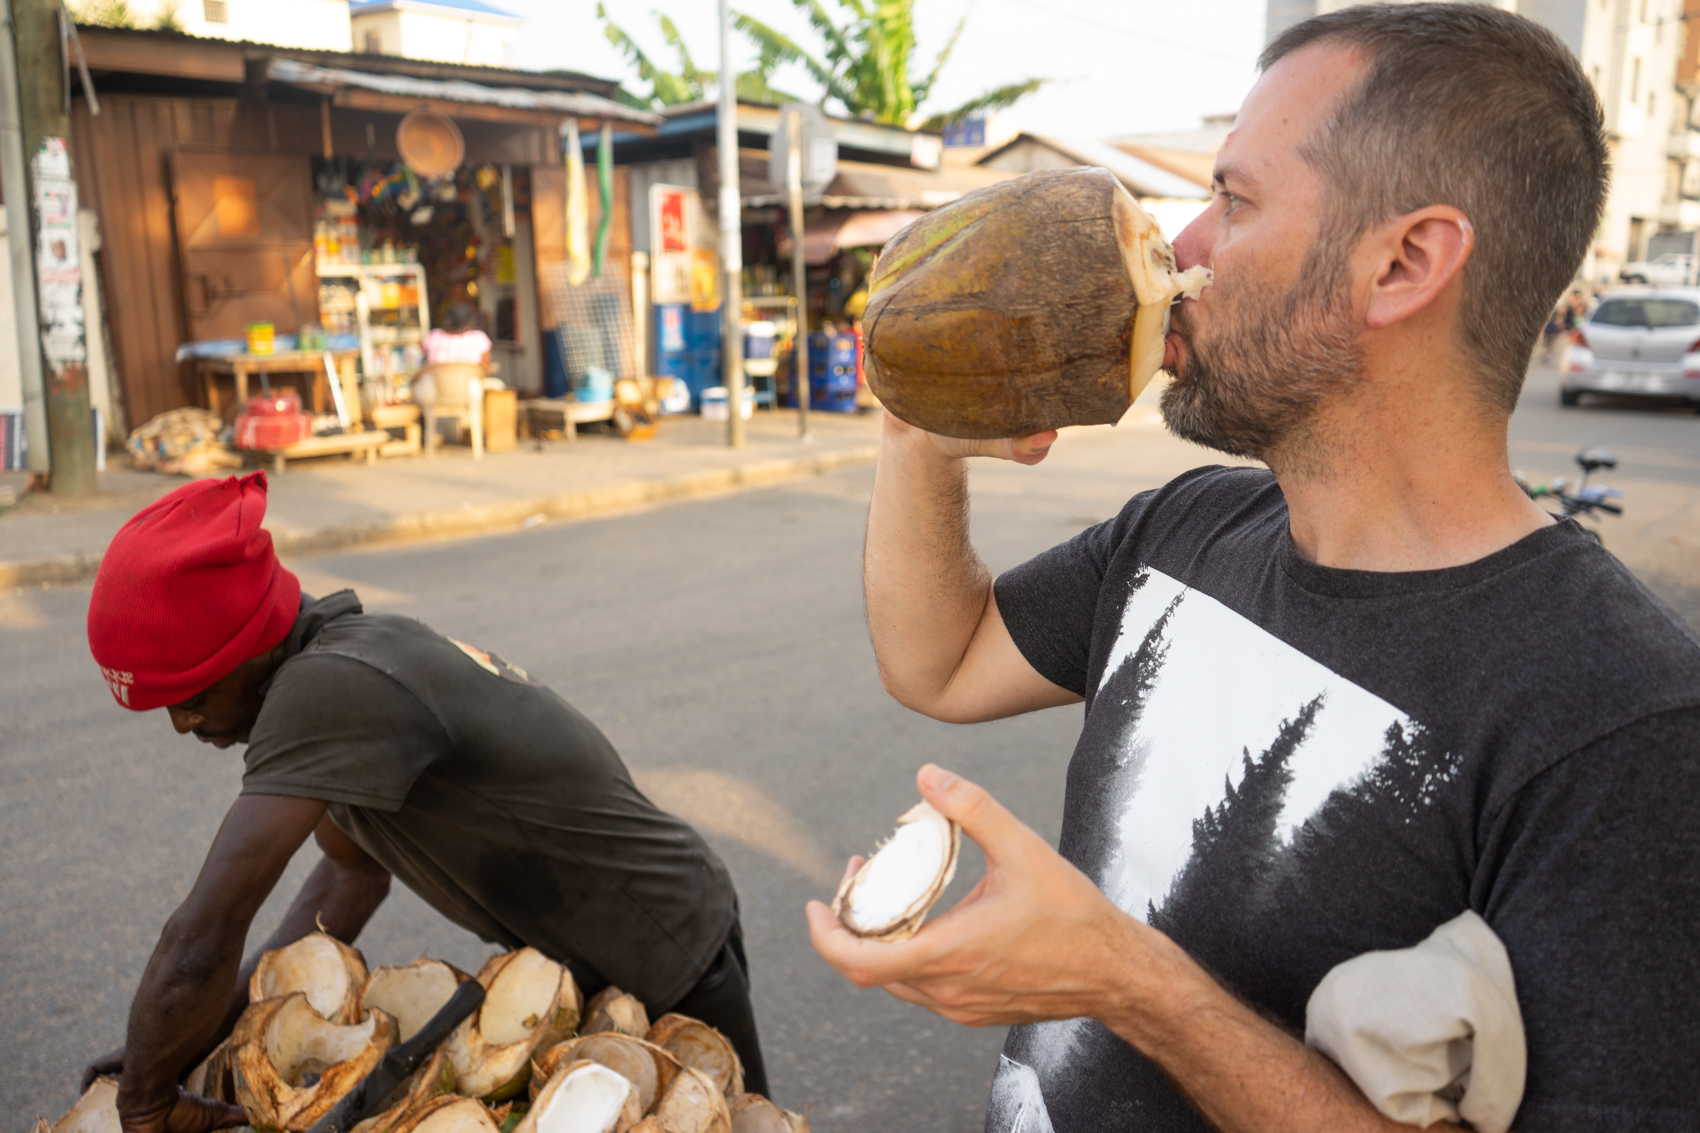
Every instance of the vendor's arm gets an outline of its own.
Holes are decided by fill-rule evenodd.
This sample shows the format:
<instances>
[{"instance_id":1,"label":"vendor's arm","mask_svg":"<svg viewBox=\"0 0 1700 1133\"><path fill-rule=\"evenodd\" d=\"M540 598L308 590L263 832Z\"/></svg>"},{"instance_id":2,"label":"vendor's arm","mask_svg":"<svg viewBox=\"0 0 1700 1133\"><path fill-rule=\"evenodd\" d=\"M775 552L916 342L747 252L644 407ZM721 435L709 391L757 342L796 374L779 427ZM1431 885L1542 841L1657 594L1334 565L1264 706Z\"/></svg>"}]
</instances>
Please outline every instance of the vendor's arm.
<instances>
[{"instance_id":1,"label":"vendor's arm","mask_svg":"<svg viewBox=\"0 0 1700 1133\"><path fill-rule=\"evenodd\" d=\"M1049 681L1029 664L1010 636L993 597L991 576L970 543L966 457L985 454L1032 465L1043 459L1056 436L1054 432L1015 440L955 441L913 428L887 412L869 515L864 560L865 598L870 630L885 689L899 702L916 711L948 722L977 722L1079 701L1078 695Z\"/></svg>"},{"instance_id":2,"label":"vendor's arm","mask_svg":"<svg viewBox=\"0 0 1700 1133\"><path fill-rule=\"evenodd\" d=\"M878 986L956 1022L980 1027L1082 1017L1096 1018L1158 1065L1216 1128L1232 1133L1282 1133L1289 1130L1388 1131L1407 1128L1383 1116L1331 1062L1233 997L1168 938L1117 909L1087 878L980 788L935 767L927 767L919 778L924 796L986 851L987 876L964 900L909 941L888 945L855 937L818 901L808 908L811 936L821 955L860 987Z\"/></svg>"},{"instance_id":3,"label":"vendor's arm","mask_svg":"<svg viewBox=\"0 0 1700 1133\"><path fill-rule=\"evenodd\" d=\"M126 1133L187 1132L213 1127L202 1112L181 1102L177 1083L181 1073L229 1033L246 1002L247 983L259 956L242 963L242 951L252 919L309 833L315 833L324 855L263 951L281 947L310 933L319 925L336 938L352 942L387 893L390 875L331 823L323 801L252 794L238 799L226 816L192 892L167 923L146 970L131 1010L118 1106Z\"/></svg>"}]
</instances>

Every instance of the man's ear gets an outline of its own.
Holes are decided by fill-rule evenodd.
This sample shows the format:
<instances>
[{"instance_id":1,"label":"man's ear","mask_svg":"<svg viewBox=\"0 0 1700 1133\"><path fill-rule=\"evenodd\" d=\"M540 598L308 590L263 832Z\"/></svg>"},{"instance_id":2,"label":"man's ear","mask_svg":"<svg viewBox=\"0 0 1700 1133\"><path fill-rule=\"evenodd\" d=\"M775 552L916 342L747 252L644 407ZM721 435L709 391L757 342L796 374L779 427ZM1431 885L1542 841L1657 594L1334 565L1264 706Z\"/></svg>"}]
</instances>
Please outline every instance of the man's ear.
<instances>
[{"instance_id":1,"label":"man's ear","mask_svg":"<svg viewBox=\"0 0 1700 1133\"><path fill-rule=\"evenodd\" d=\"M1368 293L1365 320L1370 329L1381 329L1410 318L1431 307L1459 276L1474 248L1474 228L1466 214L1451 206L1434 205L1406 214L1375 230L1370 239L1377 260Z\"/></svg>"}]
</instances>

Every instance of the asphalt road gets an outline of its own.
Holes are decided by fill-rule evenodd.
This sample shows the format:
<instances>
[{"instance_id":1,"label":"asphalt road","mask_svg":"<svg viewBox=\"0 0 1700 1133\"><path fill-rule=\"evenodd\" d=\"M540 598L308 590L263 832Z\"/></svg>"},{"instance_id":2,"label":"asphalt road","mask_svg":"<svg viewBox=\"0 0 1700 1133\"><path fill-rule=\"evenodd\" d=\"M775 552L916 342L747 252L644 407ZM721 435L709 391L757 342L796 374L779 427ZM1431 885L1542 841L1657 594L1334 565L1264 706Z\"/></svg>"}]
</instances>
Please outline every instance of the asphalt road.
<instances>
[{"instance_id":1,"label":"asphalt road","mask_svg":"<svg viewBox=\"0 0 1700 1133\"><path fill-rule=\"evenodd\" d=\"M505 536L340 555L293 563L316 594L352 585L372 609L406 614L521 663L601 723L653 797L702 827L737 877L774 1095L789 1108L808 1108L816 1130L977 1130L1002 1034L961 1029L876 992L857 992L819 961L808 944L801 911L807 898L828 895L845 856L868 849L915 799L914 768L932 759L979 779L1050 840L1057 836L1065 766L1079 725L1078 707L973 728L939 725L901 709L880 690L861 612L858 552L872 470L854 469L798 485L591 522L545 526ZM162 713L138 716L114 707L83 644L87 585L0 595L0 1005L0 1112L12 1132L68 1107L84 1060L120 1042L129 998L162 922L187 889L239 780L240 756L175 737ZM1551 371L1537 370L1513 426L1514 462L1540 479L1564 470L1577 447L1600 442L1617 447L1630 514L1602 525L1607 544L1692 621L1700 620L1700 416L1642 408L1558 409ZM990 566L1000 570L1114 513L1128 496L1214 457L1169 438L1145 408L1115 429L1074 430L1039 469L986 465L975 471L975 539ZM405 963L425 953L474 969L491 950L398 888L359 942L371 964ZM309 848L296 861L254 928L262 938L317 855ZM951 897L973 885L983 866L970 849Z\"/></svg>"}]
</instances>

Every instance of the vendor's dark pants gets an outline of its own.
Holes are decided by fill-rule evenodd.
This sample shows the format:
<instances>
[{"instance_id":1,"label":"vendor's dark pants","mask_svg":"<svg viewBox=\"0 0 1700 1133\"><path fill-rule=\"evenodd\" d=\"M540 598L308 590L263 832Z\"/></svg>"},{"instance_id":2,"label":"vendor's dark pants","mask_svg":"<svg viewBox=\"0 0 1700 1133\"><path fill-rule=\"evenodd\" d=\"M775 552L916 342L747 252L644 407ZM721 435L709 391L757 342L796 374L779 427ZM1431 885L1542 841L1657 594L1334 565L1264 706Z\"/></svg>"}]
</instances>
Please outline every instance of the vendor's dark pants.
<instances>
[{"instance_id":1,"label":"vendor's dark pants","mask_svg":"<svg viewBox=\"0 0 1700 1133\"><path fill-rule=\"evenodd\" d=\"M743 1064L746 1092L768 1095L768 1085L749 992L748 965L744 950L740 923L735 919L730 933L719 954L696 985L668 1011L697 1019L717 1029L731 1042Z\"/></svg>"}]
</instances>

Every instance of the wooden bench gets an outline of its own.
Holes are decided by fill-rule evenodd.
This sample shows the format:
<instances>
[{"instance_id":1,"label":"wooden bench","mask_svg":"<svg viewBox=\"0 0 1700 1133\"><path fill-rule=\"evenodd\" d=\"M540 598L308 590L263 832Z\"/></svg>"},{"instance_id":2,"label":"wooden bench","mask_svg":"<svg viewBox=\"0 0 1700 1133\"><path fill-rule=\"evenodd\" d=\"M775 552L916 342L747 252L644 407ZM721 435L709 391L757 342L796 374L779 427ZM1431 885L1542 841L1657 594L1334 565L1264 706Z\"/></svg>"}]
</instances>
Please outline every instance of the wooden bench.
<instances>
[{"instance_id":1,"label":"wooden bench","mask_svg":"<svg viewBox=\"0 0 1700 1133\"><path fill-rule=\"evenodd\" d=\"M616 401L584 402L563 398L533 398L519 401L519 408L527 423L529 435L535 437L539 431L535 417L542 414L557 414L561 417L565 438L569 442L576 440L576 424L612 420L616 405Z\"/></svg>"},{"instance_id":2,"label":"wooden bench","mask_svg":"<svg viewBox=\"0 0 1700 1133\"><path fill-rule=\"evenodd\" d=\"M326 455L364 453L367 463L375 463L381 449L394 440L387 432L380 430L317 436L281 448L252 450L257 455L271 456L273 474L283 475L287 460Z\"/></svg>"}]
</instances>

